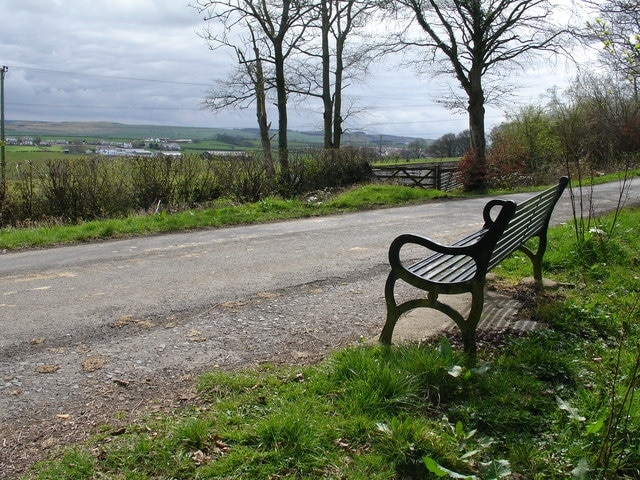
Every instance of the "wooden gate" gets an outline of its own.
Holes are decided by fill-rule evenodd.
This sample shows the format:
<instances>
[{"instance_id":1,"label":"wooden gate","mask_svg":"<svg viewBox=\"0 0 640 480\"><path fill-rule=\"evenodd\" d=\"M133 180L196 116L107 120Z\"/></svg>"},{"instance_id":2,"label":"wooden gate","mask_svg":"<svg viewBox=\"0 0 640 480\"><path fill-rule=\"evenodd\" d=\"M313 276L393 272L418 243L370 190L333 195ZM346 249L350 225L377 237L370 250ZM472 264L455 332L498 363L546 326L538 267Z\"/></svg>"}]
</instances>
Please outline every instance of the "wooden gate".
<instances>
[{"instance_id":1,"label":"wooden gate","mask_svg":"<svg viewBox=\"0 0 640 480\"><path fill-rule=\"evenodd\" d=\"M378 178L396 182L406 185L413 185L427 189L436 189L444 191L451 191L462 187L462 182L460 173L457 168L457 164L449 162L447 163L411 164L407 164L388 166L373 166L374 175Z\"/></svg>"}]
</instances>

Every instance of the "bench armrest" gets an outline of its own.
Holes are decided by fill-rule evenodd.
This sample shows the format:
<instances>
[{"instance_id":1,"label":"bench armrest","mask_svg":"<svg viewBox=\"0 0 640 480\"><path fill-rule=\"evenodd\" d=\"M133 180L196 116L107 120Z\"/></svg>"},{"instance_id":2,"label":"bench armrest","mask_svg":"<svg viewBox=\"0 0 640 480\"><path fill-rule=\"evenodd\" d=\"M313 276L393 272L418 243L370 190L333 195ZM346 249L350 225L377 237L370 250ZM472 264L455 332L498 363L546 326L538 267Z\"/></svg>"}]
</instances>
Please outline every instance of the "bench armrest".
<instances>
[{"instance_id":1,"label":"bench armrest","mask_svg":"<svg viewBox=\"0 0 640 480\"><path fill-rule=\"evenodd\" d=\"M483 228L487 229L490 228L493 223L500 218L500 214L509 214L509 219L508 217L507 222L515 212L516 208L516 204L510 200L493 199L488 202L485 206L483 212L483 219L485 223ZM495 218L492 217L492 210L496 207L502 207L498 211Z\"/></svg>"},{"instance_id":2,"label":"bench armrest","mask_svg":"<svg viewBox=\"0 0 640 480\"><path fill-rule=\"evenodd\" d=\"M412 244L421 246L433 252L448 255L455 255L476 257L474 253L477 251L476 243L482 238L482 235L477 235L477 239L467 244L459 246L453 245L445 245L437 242L426 237L414 234L402 234L394 239L389 248L389 262L392 267L402 265L400 258L400 251L405 245Z\"/></svg>"},{"instance_id":3,"label":"bench armrest","mask_svg":"<svg viewBox=\"0 0 640 480\"><path fill-rule=\"evenodd\" d=\"M484 208L483 215L485 223L482 229L468 236L452 245L444 245L428 238L415 234L402 234L393 241L389 249L389 261L392 268L401 267L400 252L405 245L412 244L421 246L437 254L456 256L467 256L473 258L477 265L486 265L495 245L515 213L516 209L516 203L510 200L495 199L488 202ZM492 212L495 208L494 217L492 217Z\"/></svg>"}]
</instances>

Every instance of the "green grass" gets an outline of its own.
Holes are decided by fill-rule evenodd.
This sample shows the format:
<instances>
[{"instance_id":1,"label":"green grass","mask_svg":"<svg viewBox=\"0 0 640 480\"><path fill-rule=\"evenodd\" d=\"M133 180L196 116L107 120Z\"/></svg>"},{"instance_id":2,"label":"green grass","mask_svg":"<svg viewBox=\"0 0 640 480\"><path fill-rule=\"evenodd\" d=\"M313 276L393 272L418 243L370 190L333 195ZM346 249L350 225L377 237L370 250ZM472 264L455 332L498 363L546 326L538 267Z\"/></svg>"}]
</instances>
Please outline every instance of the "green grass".
<instances>
[{"instance_id":1,"label":"green grass","mask_svg":"<svg viewBox=\"0 0 640 480\"><path fill-rule=\"evenodd\" d=\"M423 202L430 199L451 196L443 192L390 185L370 184L342 192L333 197L286 200L278 198L267 198L255 203L236 205L223 201L211 208L200 210L191 210L173 214L162 213L154 215L131 216L126 218L85 222L77 225L47 225L31 228L10 228L0 229L0 249L13 250L24 248L42 247L140 235L146 235L207 228L212 228L349 212L403 204Z\"/></svg>"},{"instance_id":2,"label":"green grass","mask_svg":"<svg viewBox=\"0 0 640 480\"><path fill-rule=\"evenodd\" d=\"M503 348L484 347L479 353L479 369L452 368L463 364L463 356L445 340L389 347L364 344L335 352L320 364L300 367L265 367L236 372L213 370L198 378L198 405L167 414L153 414L142 424L130 425L122 435L110 435L112 426L105 425L89 443L69 446L52 459L40 463L23 478L38 479L275 478L379 479L447 477L447 471L482 479L506 477L510 470L518 478L636 478L640 477L640 401L635 391L640 377L639 277L640 209L625 210L607 238L578 238L570 225L551 229L545 274L575 287L528 297L523 313L546 326L520 338L506 338ZM530 274L530 266L516 256L503 263L497 272L502 283ZM599 225L614 221L610 215L597 220ZM586 241L593 243L587 252L579 253Z\"/></svg>"},{"instance_id":3,"label":"green grass","mask_svg":"<svg viewBox=\"0 0 640 480\"><path fill-rule=\"evenodd\" d=\"M32 146L6 146L6 155L7 173L9 178L13 175L12 166L16 163L20 163L26 161L32 161L37 163L41 162L45 162L48 160L63 159L72 157L73 155L64 152L61 147L46 147L48 148Z\"/></svg>"}]
</instances>

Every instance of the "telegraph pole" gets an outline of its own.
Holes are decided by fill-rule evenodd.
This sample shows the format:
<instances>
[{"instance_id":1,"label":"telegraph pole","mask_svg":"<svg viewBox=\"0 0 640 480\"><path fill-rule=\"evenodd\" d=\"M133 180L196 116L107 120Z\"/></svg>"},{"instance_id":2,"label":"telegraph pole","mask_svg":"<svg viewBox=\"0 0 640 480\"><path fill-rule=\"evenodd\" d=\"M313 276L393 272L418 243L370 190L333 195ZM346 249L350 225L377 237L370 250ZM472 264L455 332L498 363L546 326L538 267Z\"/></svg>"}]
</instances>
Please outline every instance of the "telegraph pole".
<instances>
[{"instance_id":1,"label":"telegraph pole","mask_svg":"<svg viewBox=\"0 0 640 480\"><path fill-rule=\"evenodd\" d=\"M4 85L5 75L8 69L7 65L0 68L0 198L4 204L6 192L6 168L5 147L6 143L5 132L4 94Z\"/></svg>"}]
</instances>

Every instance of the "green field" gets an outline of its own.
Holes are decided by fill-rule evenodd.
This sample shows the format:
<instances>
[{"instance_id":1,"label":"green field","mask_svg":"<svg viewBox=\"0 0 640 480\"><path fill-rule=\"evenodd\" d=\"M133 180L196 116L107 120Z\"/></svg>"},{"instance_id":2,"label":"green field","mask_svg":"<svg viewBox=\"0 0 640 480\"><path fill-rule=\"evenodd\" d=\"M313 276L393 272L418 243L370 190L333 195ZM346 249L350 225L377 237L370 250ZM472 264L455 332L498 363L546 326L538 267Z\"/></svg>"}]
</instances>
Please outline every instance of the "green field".
<instances>
[{"instance_id":1,"label":"green field","mask_svg":"<svg viewBox=\"0 0 640 480\"><path fill-rule=\"evenodd\" d=\"M45 148L32 146L7 146L5 149L5 157L8 167L12 162L35 161L45 161L51 159L68 158L69 154L65 153L63 148L58 146Z\"/></svg>"}]
</instances>

